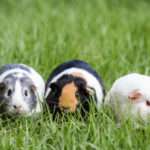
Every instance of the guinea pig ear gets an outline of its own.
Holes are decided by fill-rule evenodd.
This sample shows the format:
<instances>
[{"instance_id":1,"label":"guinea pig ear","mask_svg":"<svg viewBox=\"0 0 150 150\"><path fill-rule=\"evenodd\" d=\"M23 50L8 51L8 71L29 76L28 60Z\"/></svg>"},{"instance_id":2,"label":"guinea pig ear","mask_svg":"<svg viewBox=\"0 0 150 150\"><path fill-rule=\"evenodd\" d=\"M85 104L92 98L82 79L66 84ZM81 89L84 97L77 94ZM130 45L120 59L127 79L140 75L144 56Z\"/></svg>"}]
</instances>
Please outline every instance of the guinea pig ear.
<instances>
[{"instance_id":1,"label":"guinea pig ear","mask_svg":"<svg viewBox=\"0 0 150 150\"><path fill-rule=\"evenodd\" d=\"M5 89L5 85L2 81L2 83L0 83L0 91L3 91Z\"/></svg>"},{"instance_id":2,"label":"guinea pig ear","mask_svg":"<svg viewBox=\"0 0 150 150\"><path fill-rule=\"evenodd\" d=\"M86 92L87 94L92 95L94 93L94 89L93 88L86 85L86 81L80 78L76 78L74 81L76 86L82 91L82 90Z\"/></svg>"},{"instance_id":3,"label":"guinea pig ear","mask_svg":"<svg viewBox=\"0 0 150 150\"><path fill-rule=\"evenodd\" d=\"M92 87L86 86L86 90L85 88L86 93L90 95L94 94L94 89Z\"/></svg>"},{"instance_id":4,"label":"guinea pig ear","mask_svg":"<svg viewBox=\"0 0 150 150\"><path fill-rule=\"evenodd\" d=\"M136 100L138 98L142 95L140 92L136 91L132 93L127 97L132 100Z\"/></svg>"},{"instance_id":5,"label":"guinea pig ear","mask_svg":"<svg viewBox=\"0 0 150 150\"><path fill-rule=\"evenodd\" d=\"M36 90L36 86L35 85L31 85L30 88L31 92L34 92Z\"/></svg>"},{"instance_id":6,"label":"guinea pig ear","mask_svg":"<svg viewBox=\"0 0 150 150\"><path fill-rule=\"evenodd\" d=\"M53 84L52 82L49 86L53 92L54 91L59 90L59 87L57 83L55 81Z\"/></svg>"}]
</instances>

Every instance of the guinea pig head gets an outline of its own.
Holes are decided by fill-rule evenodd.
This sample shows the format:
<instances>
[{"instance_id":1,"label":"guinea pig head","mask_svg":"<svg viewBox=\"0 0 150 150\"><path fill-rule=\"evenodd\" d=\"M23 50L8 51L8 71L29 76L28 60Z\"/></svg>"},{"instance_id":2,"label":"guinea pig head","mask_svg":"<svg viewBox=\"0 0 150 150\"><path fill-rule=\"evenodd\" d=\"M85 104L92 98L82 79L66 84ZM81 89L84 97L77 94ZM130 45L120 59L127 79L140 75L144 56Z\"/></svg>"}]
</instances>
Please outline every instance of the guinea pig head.
<instances>
[{"instance_id":1,"label":"guinea pig head","mask_svg":"<svg viewBox=\"0 0 150 150\"><path fill-rule=\"evenodd\" d=\"M46 100L47 100L48 103L51 109L53 109L55 105L55 109L58 110L62 110L66 113L72 113L76 112L79 107L80 106L81 106L81 110L83 109L88 111L89 109L89 102L91 99L94 92L93 88L88 87L86 82L84 79L70 75L65 75L61 77L57 82L53 83L50 84L51 91Z\"/></svg>"},{"instance_id":2,"label":"guinea pig head","mask_svg":"<svg viewBox=\"0 0 150 150\"><path fill-rule=\"evenodd\" d=\"M32 114L33 110L35 107L37 103L36 88L35 86L30 79L26 78L19 78L21 79L14 78L10 77L12 78L7 77L1 84L0 82L0 97L1 107L3 111L5 111L10 114L22 114L26 116L30 116Z\"/></svg>"}]
</instances>

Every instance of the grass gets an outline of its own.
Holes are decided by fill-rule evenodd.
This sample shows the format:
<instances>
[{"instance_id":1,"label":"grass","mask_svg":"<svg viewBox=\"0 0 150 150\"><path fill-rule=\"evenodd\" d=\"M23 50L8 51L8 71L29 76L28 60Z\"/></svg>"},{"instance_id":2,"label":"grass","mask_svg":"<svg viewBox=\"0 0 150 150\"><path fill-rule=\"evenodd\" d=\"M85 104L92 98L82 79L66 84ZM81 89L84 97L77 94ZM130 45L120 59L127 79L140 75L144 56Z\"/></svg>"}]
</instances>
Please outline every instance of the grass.
<instances>
[{"instance_id":1,"label":"grass","mask_svg":"<svg viewBox=\"0 0 150 150\"><path fill-rule=\"evenodd\" d=\"M32 67L42 75L46 82L52 70L59 64L65 61L73 59L80 59L89 63L102 77L108 91L115 80L119 77L128 73L135 72L150 75L150 4L149 0L106 0L60 0L18 0L1 0L0 9L0 65L4 65L10 63L23 63ZM56 149L66 150L83 149L91 150L108 149L150 149L150 127L148 123L141 123L139 130L134 129L133 125L130 121L123 119L121 123L123 129L119 130L117 127L117 123L110 109L102 107L100 112L91 111L88 116L87 120L80 119L69 116L66 122L63 117L58 117L57 121L52 121L52 114L46 113L36 120L23 118L12 120L8 119L6 120L0 119L0 150L18 150L23 149L27 150Z\"/></svg>"}]
</instances>

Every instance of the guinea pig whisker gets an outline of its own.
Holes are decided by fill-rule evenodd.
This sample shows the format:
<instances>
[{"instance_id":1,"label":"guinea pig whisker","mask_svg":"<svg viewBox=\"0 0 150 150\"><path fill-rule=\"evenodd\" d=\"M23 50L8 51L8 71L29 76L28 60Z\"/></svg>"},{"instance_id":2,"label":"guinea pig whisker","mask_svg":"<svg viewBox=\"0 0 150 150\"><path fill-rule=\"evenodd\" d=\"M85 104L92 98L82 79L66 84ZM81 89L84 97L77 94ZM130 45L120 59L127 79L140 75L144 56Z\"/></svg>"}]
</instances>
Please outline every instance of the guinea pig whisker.
<instances>
[{"instance_id":1,"label":"guinea pig whisker","mask_svg":"<svg viewBox=\"0 0 150 150\"><path fill-rule=\"evenodd\" d=\"M70 108L68 107L61 107L65 110L68 110Z\"/></svg>"},{"instance_id":2,"label":"guinea pig whisker","mask_svg":"<svg viewBox=\"0 0 150 150\"><path fill-rule=\"evenodd\" d=\"M53 109L54 107L53 106L49 106L50 109ZM59 106L55 106L55 108L60 108L59 107Z\"/></svg>"},{"instance_id":3,"label":"guinea pig whisker","mask_svg":"<svg viewBox=\"0 0 150 150\"><path fill-rule=\"evenodd\" d=\"M59 104L59 103L51 101L47 101L48 103Z\"/></svg>"}]
</instances>

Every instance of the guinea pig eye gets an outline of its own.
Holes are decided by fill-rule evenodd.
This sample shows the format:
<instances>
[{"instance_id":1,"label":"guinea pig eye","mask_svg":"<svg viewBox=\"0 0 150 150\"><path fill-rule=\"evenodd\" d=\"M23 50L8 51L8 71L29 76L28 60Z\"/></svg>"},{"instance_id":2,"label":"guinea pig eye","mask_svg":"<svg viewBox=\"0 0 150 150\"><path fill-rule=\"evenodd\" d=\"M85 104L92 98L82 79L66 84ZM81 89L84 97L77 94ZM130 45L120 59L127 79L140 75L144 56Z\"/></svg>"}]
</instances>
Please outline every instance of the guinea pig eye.
<instances>
[{"instance_id":1,"label":"guinea pig eye","mask_svg":"<svg viewBox=\"0 0 150 150\"><path fill-rule=\"evenodd\" d=\"M11 89L9 89L7 95L10 96L12 92Z\"/></svg>"},{"instance_id":2,"label":"guinea pig eye","mask_svg":"<svg viewBox=\"0 0 150 150\"><path fill-rule=\"evenodd\" d=\"M148 99L146 102L147 107L148 106L150 106L150 101Z\"/></svg>"},{"instance_id":3,"label":"guinea pig eye","mask_svg":"<svg viewBox=\"0 0 150 150\"><path fill-rule=\"evenodd\" d=\"M75 94L76 98L79 98L79 93L77 91Z\"/></svg>"},{"instance_id":4,"label":"guinea pig eye","mask_svg":"<svg viewBox=\"0 0 150 150\"><path fill-rule=\"evenodd\" d=\"M28 93L26 89L24 92L25 97L26 96L28 96Z\"/></svg>"}]
</instances>

